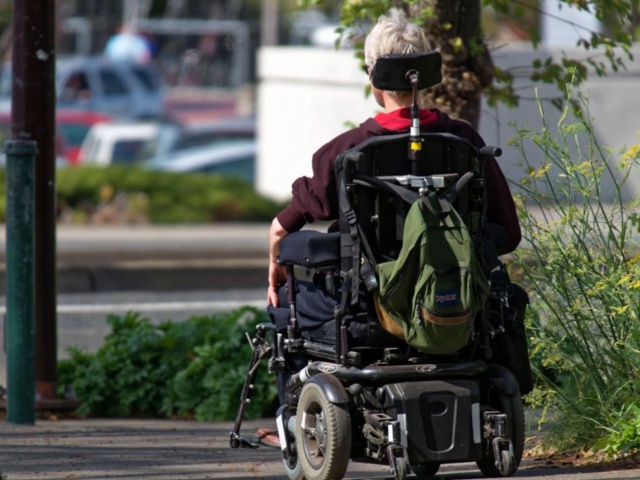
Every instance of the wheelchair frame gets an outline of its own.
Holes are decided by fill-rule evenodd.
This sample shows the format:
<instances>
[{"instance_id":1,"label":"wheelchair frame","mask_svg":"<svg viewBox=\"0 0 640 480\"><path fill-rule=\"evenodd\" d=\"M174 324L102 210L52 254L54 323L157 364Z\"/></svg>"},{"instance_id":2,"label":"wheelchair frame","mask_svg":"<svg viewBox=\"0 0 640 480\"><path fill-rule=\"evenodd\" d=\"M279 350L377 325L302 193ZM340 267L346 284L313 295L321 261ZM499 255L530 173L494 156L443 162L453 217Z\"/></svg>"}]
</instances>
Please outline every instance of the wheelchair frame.
<instances>
[{"instance_id":1,"label":"wheelchair frame","mask_svg":"<svg viewBox=\"0 0 640 480\"><path fill-rule=\"evenodd\" d=\"M504 365L488 364L495 338L505 333L505 318L517 315L509 304L510 291L508 277L493 282L487 308L476 317L468 348L450 357L436 357L394 347L350 347L346 317L351 304L359 297L362 285L370 294L378 288L373 268L377 238L375 231L364 232L354 204L358 187L387 192L408 202L430 194L443 209L464 192L468 224L473 237L480 236L484 204L483 157L501 155L497 147L478 149L451 134L420 134L418 121L417 88L424 88L419 76L440 61L438 53L382 57L374 69L389 85L398 86L398 64L405 73L401 78L413 89L412 124L409 134L373 137L335 159L340 211L340 233L300 232L286 236L281 245L281 259L287 270L289 310L285 334L274 322L258 324L254 338L249 338L253 351L241 396L239 409L229 442L232 448L255 448L259 446L239 436L245 408L250 399L259 363L269 357L269 372L287 372L287 355L304 354L310 363L291 374L286 386L286 402L275 413L284 467L290 479L325 480L343 478L349 459L382 462L387 461L395 480L405 480L410 471L422 478L434 475L442 463L475 461L482 472L491 476L511 476L517 469L522 458L524 439L524 416L518 381ZM316 268L323 273L326 291L337 291L335 271L339 269L342 294L334 313L335 339L332 345L304 337L297 324L294 267ZM474 166L470 175L450 171L422 176L418 167L423 145L435 140L468 148ZM362 174L371 171L366 152L392 142L407 142L410 171L407 176Z\"/></svg>"}]
</instances>

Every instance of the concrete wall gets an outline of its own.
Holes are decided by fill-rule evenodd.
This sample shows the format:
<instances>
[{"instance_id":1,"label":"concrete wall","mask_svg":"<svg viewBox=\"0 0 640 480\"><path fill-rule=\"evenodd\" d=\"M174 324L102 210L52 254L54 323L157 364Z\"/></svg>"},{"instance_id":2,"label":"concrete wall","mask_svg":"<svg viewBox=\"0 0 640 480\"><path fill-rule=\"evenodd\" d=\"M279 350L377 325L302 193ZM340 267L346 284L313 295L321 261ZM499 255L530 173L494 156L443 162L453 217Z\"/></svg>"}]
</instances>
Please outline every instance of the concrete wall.
<instances>
[{"instance_id":1,"label":"concrete wall","mask_svg":"<svg viewBox=\"0 0 640 480\"><path fill-rule=\"evenodd\" d=\"M364 92L368 79L360 69L358 61L351 50L340 51L302 47L266 47L259 52L258 74L260 83L257 97L259 150L256 185L259 191L275 198L286 199L290 194L291 183L300 175L311 175L311 156L319 147L349 127L348 123L358 124L381 109L371 97L366 98ZM560 115L550 102L551 98L559 96L554 86L532 84L527 78L533 58L545 58L554 52L542 49L534 51L528 43L501 48L493 54L496 64L513 72L515 76L515 86L522 97L519 108L511 109L503 106L493 109L484 106L479 130L487 143L502 146L505 153L499 161L508 179L516 181L523 177L522 156L506 142L516 134L511 122L516 122L519 126L540 129L542 122L535 96L541 97L547 124L553 127ZM593 75L583 91L590 97L590 113L598 140L603 145L618 149L638 142L640 127L640 64L628 61L628 71L602 78ZM640 181L634 179L624 192L627 199L640 194ZM525 152L532 163L540 162L543 156L539 149L528 146ZM603 201L611 199L611 185L604 185ZM585 51L566 52L574 58L585 57ZM636 46L635 56L640 58L640 47Z\"/></svg>"},{"instance_id":2,"label":"concrete wall","mask_svg":"<svg viewBox=\"0 0 640 480\"><path fill-rule=\"evenodd\" d=\"M359 123L373 114L377 106L372 97L365 98L364 90L368 80L351 51L339 51L299 47L265 47L260 50L258 58L259 85L257 103L259 152L256 173L258 191L276 198L288 198L292 181L302 175L311 175L311 157L316 150L335 136L349 128L345 122Z\"/></svg>"},{"instance_id":3,"label":"concrete wall","mask_svg":"<svg viewBox=\"0 0 640 480\"><path fill-rule=\"evenodd\" d=\"M541 131L543 123L536 96L544 110L545 126L554 132L561 113L550 102L561 95L554 85L534 84L528 79L531 63L536 58L559 57L560 51L542 47L535 52L528 43L504 47L493 54L496 65L515 73L514 85L522 97L518 108L510 109L504 106L492 109L484 105L479 130L487 143L503 147L504 153L499 162L508 179L519 181L525 174L522 166L523 156L512 146L507 144L516 134L514 124L521 128L530 128L536 131ZM588 112L598 144L604 148L610 148L616 153L620 149L640 142L640 64L636 61L627 61L627 70L600 78L594 73L590 73L588 83L579 88L588 102ZM640 178L631 178L623 188L623 194L626 201L640 195ZM535 166L539 166L544 156L542 151L529 142L525 147L526 158ZM610 202L613 197L613 181L605 181L601 186L601 201ZM569 58L583 58L588 54L583 50L563 49ZM581 139L582 160L588 157L588 138L585 134ZM580 153L569 143L568 152L575 163ZM633 52L636 59L640 54L640 45L636 45ZM614 160L619 157L613 153L610 159Z\"/></svg>"}]
</instances>

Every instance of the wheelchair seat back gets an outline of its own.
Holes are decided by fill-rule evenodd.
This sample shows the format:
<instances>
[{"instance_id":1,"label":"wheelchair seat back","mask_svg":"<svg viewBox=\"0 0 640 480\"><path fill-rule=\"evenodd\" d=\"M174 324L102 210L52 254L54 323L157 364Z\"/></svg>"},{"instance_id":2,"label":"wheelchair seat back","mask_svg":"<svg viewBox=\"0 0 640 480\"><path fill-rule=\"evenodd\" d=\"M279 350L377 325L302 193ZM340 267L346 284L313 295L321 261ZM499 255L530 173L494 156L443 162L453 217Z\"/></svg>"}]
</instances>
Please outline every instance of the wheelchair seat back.
<instances>
[{"instance_id":1,"label":"wheelchair seat back","mask_svg":"<svg viewBox=\"0 0 640 480\"><path fill-rule=\"evenodd\" d=\"M474 178L459 190L452 204L462 218L474 239L480 230L484 204L484 188L482 156L475 147L459 137L446 133L421 133L422 144L417 160L409 160L408 145L411 140L409 133L374 137L340 155L336 160L338 176L338 192L344 186L347 193L347 199L356 216L360 232L367 242L376 262L395 259L401 247L405 216L411 205L393 190L381 188L378 181L373 187L365 181L370 178L419 191L423 186L425 179L433 184L434 194L441 193L467 173L472 172ZM342 229L346 231L346 219L341 217Z\"/></svg>"}]
</instances>

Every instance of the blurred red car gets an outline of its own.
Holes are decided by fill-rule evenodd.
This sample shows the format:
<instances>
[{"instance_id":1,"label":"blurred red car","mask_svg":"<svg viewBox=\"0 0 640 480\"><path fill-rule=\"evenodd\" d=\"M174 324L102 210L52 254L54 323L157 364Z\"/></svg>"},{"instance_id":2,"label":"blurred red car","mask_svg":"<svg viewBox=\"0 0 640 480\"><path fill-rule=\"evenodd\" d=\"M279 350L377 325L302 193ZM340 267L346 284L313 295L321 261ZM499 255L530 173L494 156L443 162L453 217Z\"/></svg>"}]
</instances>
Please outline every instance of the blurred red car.
<instances>
[{"instance_id":1,"label":"blurred red car","mask_svg":"<svg viewBox=\"0 0 640 480\"><path fill-rule=\"evenodd\" d=\"M11 118L9 113L5 111L0 111L0 145L4 144L5 141L12 138L12 131ZM56 132L55 139L55 147L56 165L60 167L68 165L69 161L66 157L66 146L64 140L59 133ZM3 153L0 153L0 167L5 167L5 157Z\"/></svg>"},{"instance_id":2,"label":"blurred red car","mask_svg":"<svg viewBox=\"0 0 640 480\"><path fill-rule=\"evenodd\" d=\"M87 111L75 110L58 110L56 113L56 131L55 146L59 164L77 165L78 161L78 156L81 145L89 130L95 124L111 121L113 119L106 115ZM10 115L6 112L0 112L0 140L4 141L10 138L11 134L11 120Z\"/></svg>"},{"instance_id":3,"label":"blurred red car","mask_svg":"<svg viewBox=\"0 0 640 480\"><path fill-rule=\"evenodd\" d=\"M74 110L58 110L56 114L56 122L58 134L61 136L65 146L65 157L70 164L74 165L78 163L78 155L82 144L90 128L95 124L108 122L113 119L106 115L90 111Z\"/></svg>"}]
</instances>

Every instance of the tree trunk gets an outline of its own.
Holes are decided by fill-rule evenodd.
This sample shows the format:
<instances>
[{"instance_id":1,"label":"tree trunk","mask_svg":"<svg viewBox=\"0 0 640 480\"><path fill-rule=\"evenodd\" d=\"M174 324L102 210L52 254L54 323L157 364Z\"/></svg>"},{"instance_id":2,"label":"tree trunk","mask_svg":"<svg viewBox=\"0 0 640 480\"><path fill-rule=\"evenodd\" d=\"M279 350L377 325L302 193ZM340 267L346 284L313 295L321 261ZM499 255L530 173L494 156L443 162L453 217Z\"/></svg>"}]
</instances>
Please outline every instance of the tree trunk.
<instances>
[{"instance_id":1,"label":"tree trunk","mask_svg":"<svg viewBox=\"0 0 640 480\"><path fill-rule=\"evenodd\" d=\"M441 52L443 60L443 82L428 91L423 100L426 105L433 106L447 113L453 117L466 120L477 129L480 115L482 89L491 84L493 77L493 63L488 49L483 40L480 23L481 11L481 0L425 0L410 8L411 17L416 18L426 5L434 9L435 15L424 21L424 27L433 47Z\"/></svg>"}]
</instances>

